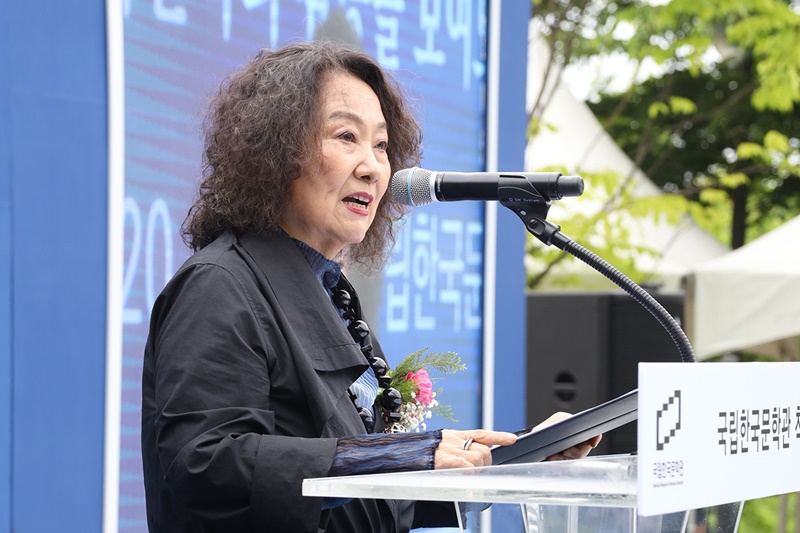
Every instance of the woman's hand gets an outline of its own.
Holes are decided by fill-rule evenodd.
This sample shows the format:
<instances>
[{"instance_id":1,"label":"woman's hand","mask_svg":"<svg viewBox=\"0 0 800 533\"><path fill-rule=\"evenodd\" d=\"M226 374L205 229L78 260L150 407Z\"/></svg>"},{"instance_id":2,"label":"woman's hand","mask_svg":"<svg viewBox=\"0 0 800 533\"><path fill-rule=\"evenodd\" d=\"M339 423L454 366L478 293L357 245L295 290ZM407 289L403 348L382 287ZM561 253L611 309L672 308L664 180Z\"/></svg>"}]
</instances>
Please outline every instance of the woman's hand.
<instances>
[{"instance_id":1,"label":"woman's hand","mask_svg":"<svg viewBox=\"0 0 800 533\"><path fill-rule=\"evenodd\" d=\"M442 430L442 439L435 452L434 463L434 468L438 469L481 466L487 466L491 464L492 458L489 446L494 445L509 445L514 443L517 437L512 433L482 430L459 431L455 430Z\"/></svg>"},{"instance_id":2,"label":"woman's hand","mask_svg":"<svg viewBox=\"0 0 800 533\"><path fill-rule=\"evenodd\" d=\"M567 460L580 459L588 455L590 451L598 445L602 438L602 435L598 435L582 443L561 452L548 457L546 461L561 460ZM547 419L533 429L547 426L571 416L569 413L561 412L556 412Z\"/></svg>"}]
</instances>

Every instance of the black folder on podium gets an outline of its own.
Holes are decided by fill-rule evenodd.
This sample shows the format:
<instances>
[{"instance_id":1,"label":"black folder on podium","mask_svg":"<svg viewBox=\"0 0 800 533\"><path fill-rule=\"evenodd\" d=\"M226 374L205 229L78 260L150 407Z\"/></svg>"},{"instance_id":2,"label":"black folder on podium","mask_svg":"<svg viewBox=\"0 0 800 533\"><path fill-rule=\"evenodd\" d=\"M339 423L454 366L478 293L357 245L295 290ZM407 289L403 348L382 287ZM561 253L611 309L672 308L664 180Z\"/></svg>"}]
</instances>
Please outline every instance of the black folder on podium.
<instances>
[{"instance_id":1,"label":"black folder on podium","mask_svg":"<svg viewBox=\"0 0 800 533\"><path fill-rule=\"evenodd\" d=\"M492 448L492 460L494 465L537 462L585 441L597 435L614 429L637 419L638 388L602 404L580 412L546 427L536 429L532 426L517 432L518 439L512 446L496 446Z\"/></svg>"}]
</instances>

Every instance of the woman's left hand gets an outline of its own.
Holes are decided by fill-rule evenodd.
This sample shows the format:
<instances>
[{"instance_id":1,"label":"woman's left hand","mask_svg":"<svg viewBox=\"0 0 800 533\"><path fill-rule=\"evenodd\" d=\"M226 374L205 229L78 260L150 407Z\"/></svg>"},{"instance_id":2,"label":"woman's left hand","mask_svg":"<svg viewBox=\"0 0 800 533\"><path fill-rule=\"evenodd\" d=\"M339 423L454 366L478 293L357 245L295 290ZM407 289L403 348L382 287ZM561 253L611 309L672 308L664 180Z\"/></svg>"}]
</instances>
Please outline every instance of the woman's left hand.
<instances>
[{"instance_id":1,"label":"woman's left hand","mask_svg":"<svg viewBox=\"0 0 800 533\"><path fill-rule=\"evenodd\" d=\"M434 468L438 469L477 466L489 466L492 461L490 446L495 445L509 445L514 443L517 437L512 433L485 430L479 429L470 431L448 430L442 430L442 439L435 452L434 461Z\"/></svg>"},{"instance_id":2,"label":"woman's left hand","mask_svg":"<svg viewBox=\"0 0 800 533\"><path fill-rule=\"evenodd\" d=\"M590 453L590 451L596 447L602 439L602 435L598 435L586 441L556 454L549 456L546 461L561 460L570 460L583 458ZM536 427L538 428L547 426L571 416L569 413L561 412L556 412L547 419Z\"/></svg>"}]
</instances>

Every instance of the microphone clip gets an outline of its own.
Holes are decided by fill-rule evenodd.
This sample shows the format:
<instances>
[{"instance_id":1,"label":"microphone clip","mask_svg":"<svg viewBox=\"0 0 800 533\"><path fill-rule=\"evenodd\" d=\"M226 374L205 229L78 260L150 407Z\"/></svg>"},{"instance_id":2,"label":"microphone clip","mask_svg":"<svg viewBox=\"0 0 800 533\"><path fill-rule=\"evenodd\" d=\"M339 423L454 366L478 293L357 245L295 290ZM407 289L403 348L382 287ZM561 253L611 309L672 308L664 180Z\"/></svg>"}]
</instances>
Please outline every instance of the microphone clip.
<instances>
[{"instance_id":1,"label":"microphone clip","mask_svg":"<svg viewBox=\"0 0 800 533\"><path fill-rule=\"evenodd\" d=\"M547 197L525 180L520 180L516 178L501 178L498 187L499 203L514 212L524 223L526 230L546 245L554 245L563 250L563 246L568 240L560 232L560 226L551 223L546 220L551 204L551 199Z\"/></svg>"},{"instance_id":2,"label":"microphone clip","mask_svg":"<svg viewBox=\"0 0 800 533\"><path fill-rule=\"evenodd\" d=\"M562 250L569 240L560 232L561 227L546 220L546 208L543 213L541 209L531 210L528 206L523 207L505 204L501 200L501 204L507 207L516 214L523 222L527 231L539 240L546 245L553 245Z\"/></svg>"}]
</instances>

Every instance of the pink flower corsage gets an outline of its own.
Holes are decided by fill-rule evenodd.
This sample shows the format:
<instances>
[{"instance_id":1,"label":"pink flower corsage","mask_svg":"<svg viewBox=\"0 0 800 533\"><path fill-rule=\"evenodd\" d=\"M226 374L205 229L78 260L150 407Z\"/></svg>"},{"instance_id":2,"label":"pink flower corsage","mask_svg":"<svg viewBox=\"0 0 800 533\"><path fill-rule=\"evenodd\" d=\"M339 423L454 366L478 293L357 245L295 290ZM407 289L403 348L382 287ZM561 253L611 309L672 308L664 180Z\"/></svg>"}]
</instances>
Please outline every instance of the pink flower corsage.
<instances>
[{"instance_id":1,"label":"pink flower corsage","mask_svg":"<svg viewBox=\"0 0 800 533\"><path fill-rule=\"evenodd\" d=\"M437 392L433 388L433 384L428 369L433 368L443 373L449 374L466 368L454 352L435 352L424 354L428 347L409 355L387 374L392 378L390 386L398 390L402 396L402 403L398 414L383 413L386 424L386 433L426 431L425 421L436 414L455 422L451 410L448 406L443 406L436 400ZM378 389L378 398L383 393L383 389Z\"/></svg>"}]
</instances>

